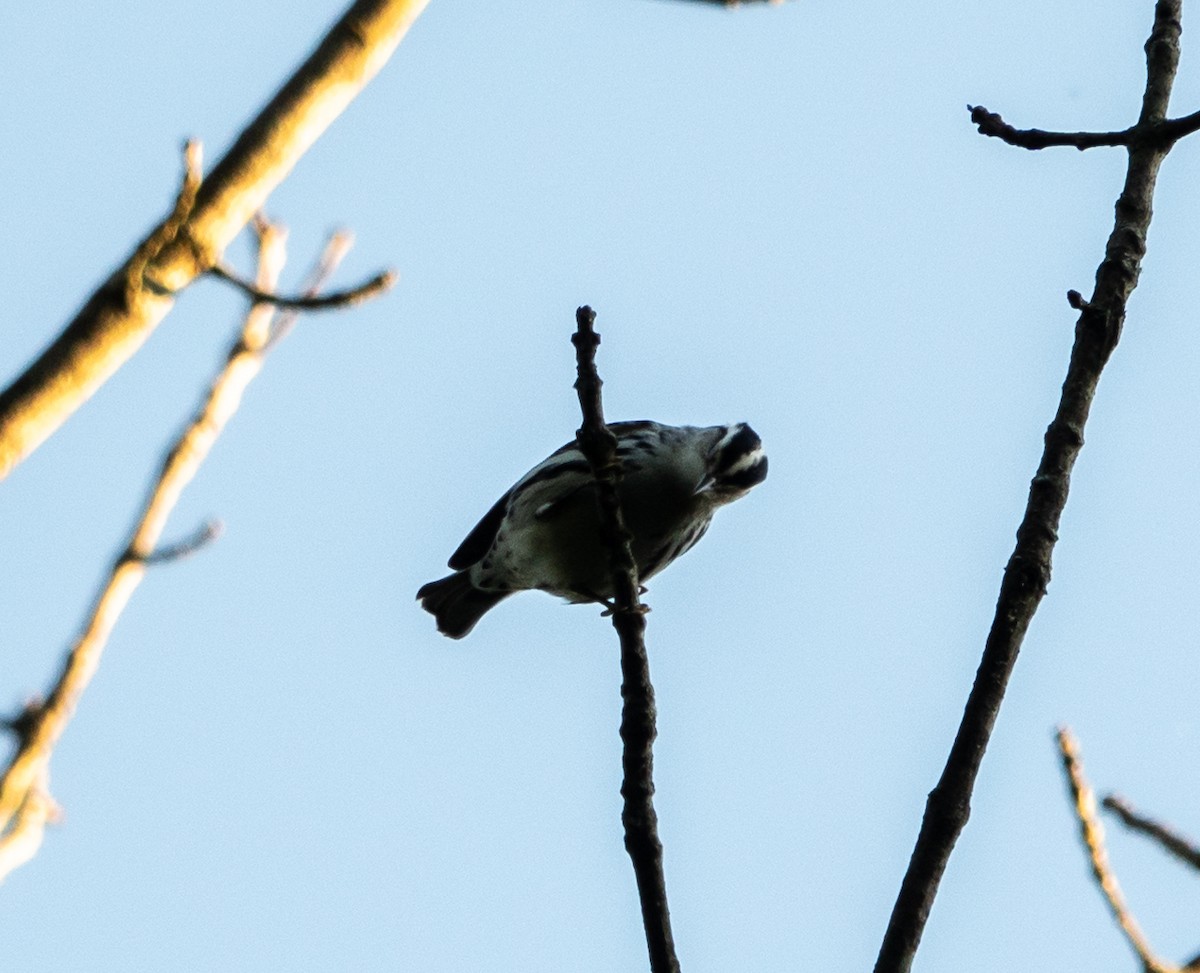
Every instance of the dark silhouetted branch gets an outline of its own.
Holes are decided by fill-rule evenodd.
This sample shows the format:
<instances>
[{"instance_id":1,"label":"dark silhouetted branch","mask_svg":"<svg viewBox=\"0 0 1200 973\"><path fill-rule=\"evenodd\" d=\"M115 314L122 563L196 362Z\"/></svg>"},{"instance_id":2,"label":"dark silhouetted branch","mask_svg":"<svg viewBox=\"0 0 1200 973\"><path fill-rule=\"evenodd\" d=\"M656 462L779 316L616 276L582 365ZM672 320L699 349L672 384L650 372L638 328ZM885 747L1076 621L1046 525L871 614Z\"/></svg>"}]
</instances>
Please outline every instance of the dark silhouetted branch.
<instances>
[{"instance_id":1,"label":"dark silhouetted branch","mask_svg":"<svg viewBox=\"0 0 1200 973\"><path fill-rule=\"evenodd\" d=\"M1145 250L1157 173L1170 146L1139 142L1130 146L1126 179L1116 205L1115 223L1098 269L1092 297L1082 306L1075 329L1075 338L1057 412L1045 434L1043 454L1032 483L1014 550L1006 566L994 616L977 674L942 775L929 795L916 844L889 921L875 968L876 973L901 973L910 969L950 854L970 815L970 795L1025 634L1050 582L1051 559L1068 493L1071 473L1084 440L1084 429L1100 375L1119 339L1128 300L1137 283ZM1181 0L1159 0L1146 50L1147 81L1138 125L1147 125L1164 119L1178 65Z\"/></svg>"},{"instance_id":2,"label":"dark silhouetted branch","mask_svg":"<svg viewBox=\"0 0 1200 973\"><path fill-rule=\"evenodd\" d=\"M1103 807L1115 814L1128 829L1149 836L1176 858L1196 869L1200 869L1200 847L1163 824L1140 814L1126 801L1118 795L1110 794L1103 799Z\"/></svg>"},{"instance_id":3,"label":"dark silhouetted branch","mask_svg":"<svg viewBox=\"0 0 1200 973\"><path fill-rule=\"evenodd\" d=\"M357 287L332 293L312 296L305 295L289 297L265 291L242 279L227 267L217 264L208 271L213 275L231 284L252 300L292 310L309 311L340 309L358 304L377 296L394 286L398 276L393 271L384 271Z\"/></svg>"},{"instance_id":4,"label":"dark silhouetted branch","mask_svg":"<svg viewBox=\"0 0 1200 973\"><path fill-rule=\"evenodd\" d=\"M1175 141L1200 130L1200 111L1175 119L1166 119L1158 125L1158 134L1161 138Z\"/></svg>"},{"instance_id":5,"label":"dark silhouetted branch","mask_svg":"<svg viewBox=\"0 0 1200 973\"><path fill-rule=\"evenodd\" d=\"M602 529L611 558L614 592L612 618L620 639L623 707L620 733L623 743L623 820L626 847L634 868L651 965L652 973L678 973L679 967L672 936L663 868L663 853L653 801L653 744L656 734L655 699L644 640L645 608L640 604L636 564L630 548L631 535L624 525L617 488L621 472L616 438L604 421L601 394L602 384L593 361L601 338L594 330L595 313L587 306L577 309L577 329L571 340L576 347L578 376L575 384L584 418L576 438L596 477Z\"/></svg>"},{"instance_id":6,"label":"dark silhouetted branch","mask_svg":"<svg viewBox=\"0 0 1200 973\"><path fill-rule=\"evenodd\" d=\"M985 107L968 105L972 121L983 135L997 138L1010 145L1031 150L1039 150L1051 147L1073 147L1081 151L1098 147L1127 146L1140 142L1166 147L1186 136L1200 130L1200 112L1176 119L1151 120L1120 131L1104 132L1059 132L1036 129L1018 129L1009 124L998 114L990 112Z\"/></svg>"},{"instance_id":7,"label":"dark silhouetted branch","mask_svg":"<svg viewBox=\"0 0 1200 973\"><path fill-rule=\"evenodd\" d=\"M968 105L971 119L982 135L998 138L1010 145L1035 150L1058 146L1067 146L1082 150L1095 147L1129 145L1135 129L1128 129L1117 132L1076 132L1072 133L1048 131L1037 129L1017 129L1004 121L1000 115L988 111L985 107Z\"/></svg>"}]
</instances>

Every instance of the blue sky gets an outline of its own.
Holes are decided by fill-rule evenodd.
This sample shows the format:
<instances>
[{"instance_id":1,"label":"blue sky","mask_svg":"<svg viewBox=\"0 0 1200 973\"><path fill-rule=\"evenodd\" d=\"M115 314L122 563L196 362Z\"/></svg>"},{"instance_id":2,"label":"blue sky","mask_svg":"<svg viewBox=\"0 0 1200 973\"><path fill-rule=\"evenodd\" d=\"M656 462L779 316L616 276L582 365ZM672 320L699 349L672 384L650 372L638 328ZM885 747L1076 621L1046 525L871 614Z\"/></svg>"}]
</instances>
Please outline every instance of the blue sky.
<instances>
[{"instance_id":1,"label":"blue sky","mask_svg":"<svg viewBox=\"0 0 1200 973\"><path fill-rule=\"evenodd\" d=\"M292 287L331 226L358 234L342 282L395 266L401 282L387 298L345 314L308 318L278 350L176 514L169 537L219 515L227 533L198 557L153 572L135 598L52 765L54 793L67 811L36 859L0 887L0 935L13 970L598 971L644 968L644 943L619 821L619 676L616 637L597 611L533 593L505 601L461 644L441 638L413 599L496 496L579 425L569 333L577 304L597 308L607 416L699 424L750 420L771 455L768 482L719 516L704 542L651 584L648 640L659 703L658 800L676 938L686 971L870 968L920 821L968 691L1073 339L1067 289L1089 292L1125 167L1121 151L1023 153L973 134L965 105L983 104L1019 126L1121 128L1136 118L1152 4L1105 0L988 5L801 2L735 11L649 0L500 5L433 0L387 68L297 167L268 209L291 228ZM1121 343L1102 381L1061 531L1049 595L1031 628L916 968L1135 968L1086 873L1051 739L1058 722L1077 729L1092 781L1195 834L1196 644L1199 335L1194 312L1197 145L1182 143L1163 167L1146 264ZM101 10L11 4L0 16L3 333L0 367L16 374L171 203L183 138L200 138L213 161L339 13L337 5L213 1L199 18L189 5L131 2ZM140 500L149 474L226 349L243 302L217 281L194 286L138 356L4 485L0 519L0 704L12 708L47 684ZM1139 920L1167 959L1193 955L1200 880L1114 828L1111 855ZM1200 106L1200 82L1187 33L1175 113ZM243 241L228 256L249 271Z\"/></svg>"}]
</instances>

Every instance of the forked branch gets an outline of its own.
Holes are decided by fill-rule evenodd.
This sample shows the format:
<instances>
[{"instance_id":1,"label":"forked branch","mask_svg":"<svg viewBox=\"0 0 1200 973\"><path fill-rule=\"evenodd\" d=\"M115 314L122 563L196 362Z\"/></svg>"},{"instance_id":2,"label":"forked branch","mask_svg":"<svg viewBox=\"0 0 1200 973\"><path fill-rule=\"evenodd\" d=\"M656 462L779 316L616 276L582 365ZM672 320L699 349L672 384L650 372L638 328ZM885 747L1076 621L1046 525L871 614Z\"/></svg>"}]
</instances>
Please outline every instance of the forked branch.
<instances>
[{"instance_id":1,"label":"forked branch","mask_svg":"<svg viewBox=\"0 0 1200 973\"><path fill-rule=\"evenodd\" d=\"M173 305L175 295L211 267L305 152L382 67L428 0L356 0L305 62L244 131L188 201L185 220L178 219L179 206L89 298L70 324L18 378L0 392L0 480L50 435L135 353Z\"/></svg>"},{"instance_id":2,"label":"forked branch","mask_svg":"<svg viewBox=\"0 0 1200 973\"><path fill-rule=\"evenodd\" d=\"M261 369L265 354L289 325L294 312L277 312L271 305L258 303L252 307L225 363L196 414L169 451L149 493L132 533L109 571L81 633L64 660L62 670L45 701L34 701L7 724L15 739L14 753L0 780L0 879L33 856L40 845L45 824L52 820L56 809L49 793L49 761L95 671L118 618L150 566L180 559L212 540L218 530L209 523L184 541L164 547L159 545L168 516L240 403L244 390ZM258 223L259 267L257 287L273 290L284 262L284 232L274 226ZM339 235L331 242L308 289L315 294L346 248L346 237Z\"/></svg>"},{"instance_id":3,"label":"forked branch","mask_svg":"<svg viewBox=\"0 0 1200 973\"><path fill-rule=\"evenodd\" d=\"M1129 145L1127 175L1116 205L1116 216L1090 299L1075 302L1079 309L1074 342L1057 412L1045 434L1043 455L1031 485L1015 548L1006 566L993 619L976 677L941 777L929 795L918 837L885 933L875 968L876 973L901 973L910 969L949 857L969 815L973 787L1025 634L1050 582L1052 556L1074 466L1084 440L1084 430L1100 376L1119 339L1128 300L1137 283L1145 251L1158 169L1173 143L1134 139ZM1157 0L1152 30L1145 46L1148 72L1138 124L1143 130L1164 120L1179 61L1181 0Z\"/></svg>"}]
</instances>

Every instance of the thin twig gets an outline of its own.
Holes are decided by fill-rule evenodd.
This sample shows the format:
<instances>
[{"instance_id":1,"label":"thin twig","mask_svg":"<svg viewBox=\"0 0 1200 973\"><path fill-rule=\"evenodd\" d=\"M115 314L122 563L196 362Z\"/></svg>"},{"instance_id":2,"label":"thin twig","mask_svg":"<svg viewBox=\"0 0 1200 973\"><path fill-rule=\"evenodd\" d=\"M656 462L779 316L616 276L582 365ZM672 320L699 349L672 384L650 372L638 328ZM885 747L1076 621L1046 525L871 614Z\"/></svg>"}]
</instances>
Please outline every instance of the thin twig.
<instances>
[{"instance_id":1,"label":"thin twig","mask_svg":"<svg viewBox=\"0 0 1200 973\"><path fill-rule=\"evenodd\" d=\"M189 557L220 537L223 532L223 524L218 520L210 520L202 524L189 536L173 544L159 547L143 558L143 562L148 565L156 565L170 563Z\"/></svg>"},{"instance_id":2,"label":"thin twig","mask_svg":"<svg viewBox=\"0 0 1200 973\"><path fill-rule=\"evenodd\" d=\"M239 277L230 268L218 263L209 270L211 274L231 284L252 300L273 305L282 308L307 311L341 309L358 304L377 296L394 286L398 276L392 271L384 271L358 286L353 288L319 296L312 295L286 296L266 291Z\"/></svg>"},{"instance_id":3,"label":"thin twig","mask_svg":"<svg viewBox=\"0 0 1200 973\"><path fill-rule=\"evenodd\" d=\"M1114 132L1059 132L1036 129L1018 129L1004 121L1000 115L989 111L985 107L967 105L971 119L980 133L986 136L998 138L1008 144L1017 147L1035 150L1058 146L1073 147L1081 151L1089 148L1129 145L1135 130L1132 128Z\"/></svg>"},{"instance_id":4,"label":"thin twig","mask_svg":"<svg viewBox=\"0 0 1200 973\"><path fill-rule=\"evenodd\" d=\"M1115 814L1128 829L1149 836L1176 858L1196 869L1200 869L1200 847L1162 823L1142 815L1135 810L1126 800L1115 794L1110 794L1103 799L1102 806Z\"/></svg>"},{"instance_id":5,"label":"thin twig","mask_svg":"<svg viewBox=\"0 0 1200 973\"><path fill-rule=\"evenodd\" d=\"M678 973L679 965L674 946L663 869L663 853L653 801L653 743L656 736L655 702L644 638L646 609L640 604L636 565L630 547L631 536L624 524L617 487L621 476L616 437L605 424L601 396L602 384L593 361L601 337L594 330L595 313L587 306L577 309L577 329L571 340L576 347L578 376L575 384L584 418L576 439L596 478L601 524L611 563L614 591L612 619L620 638L623 706L620 733L623 744L623 820L626 848L634 867L652 973Z\"/></svg>"},{"instance_id":6,"label":"thin twig","mask_svg":"<svg viewBox=\"0 0 1200 973\"><path fill-rule=\"evenodd\" d=\"M928 797L920 831L885 934L875 968L876 973L904 973L910 969L943 874L955 844L968 819L974 783L1025 634L1050 582L1051 559L1068 493L1071 472L1083 443L1084 429L1101 373L1119 339L1128 301L1139 277L1151 215L1151 204L1158 170L1171 146L1137 142L1129 148L1127 176L1116 206L1115 224L1098 270L1092 297L1080 311L1068 369L1056 415L1046 432L1044 451L1032 484L1015 548L1006 566L996 608L977 674L942 775ZM1149 124L1164 118L1178 65L1181 0L1159 0L1147 48L1147 81L1138 125Z\"/></svg>"},{"instance_id":7,"label":"thin twig","mask_svg":"<svg viewBox=\"0 0 1200 973\"><path fill-rule=\"evenodd\" d=\"M317 296L353 246L354 238L349 230L339 230L331 234L325 248L317 262L310 270L302 284L301 293L307 296ZM263 348L264 353L268 353L275 345L289 334L299 318L299 311L292 309L283 309L274 315L268 336Z\"/></svg>"},{"instance_id":8,"label":"thin twig","mask_svg":"<svg viewBox=\"0 0 1200 973\"><path fill-rule=\"evenodd\" d=\"M79 637L65 659L60 676L44 703L32 704L9 725L18 739L15 751L0 781L0 879L35 853L52 806L45 788L50 758L96 668L115 623L150 565L179 558L211 538L211 525L186 542L163 549L157 548L168 516L241 401L245 389L260 370L273 335L272 320L276 312L269 304L254 304L225 363L193 420L187 425L167 455L125 547L115 560ZM262 222L259 226L259 286L268 289L275 287L284 261L285 232ZM328 250L320 265L328 270Z\"/></svg>"},{"instance_id":9,"label":"thin twig","mask_svg":"<svg viewBox=\"0 0 1200 973\"><path fill-rule=\"evenodd\" d=\"M1078 744L1068 728L1061 726L1055 734L1076 815L1080 825L1080 834L1088 854L1093 876L1123 934L1141 961L1146 973L1166 973L1174 968L1164 963L1155 956L1139 926L1126 905L1118 881L1110 866L1104 843L1104 829L1097 815L1095 795L1084 775Z\"/></svg>"}]
</instances>

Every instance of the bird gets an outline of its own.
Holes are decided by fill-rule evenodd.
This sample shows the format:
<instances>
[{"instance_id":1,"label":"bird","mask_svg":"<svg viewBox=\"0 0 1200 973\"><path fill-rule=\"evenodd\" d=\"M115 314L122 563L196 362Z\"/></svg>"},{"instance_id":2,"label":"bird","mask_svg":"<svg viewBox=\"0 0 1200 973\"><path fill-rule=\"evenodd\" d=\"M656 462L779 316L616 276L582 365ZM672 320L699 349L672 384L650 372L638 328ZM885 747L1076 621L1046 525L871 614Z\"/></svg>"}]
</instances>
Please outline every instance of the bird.
<instances>
[{"instance_id":1,"label":"bird","mask_svg":"<svg viewBox=\"0 0 1200 973\"><path fill-rule=\"evenodd\" d=\"M436 618L438 631L455 640L466 636L486 612L508 596L523 590L542 590L576 603L608 603L614 593L607 547L603 541L593 471L574 440L555 451L525 474L492 506L449 559L452 575L424 584L416 594L422 606ZM768 462L760 437L744 422L703 427L667 425L647 420L608 423L615 436L622 473L617 490L640 582L649 579L696 544L708 528L716 509L741 497L767 477Z\"/></svg>"}]
</instances>

